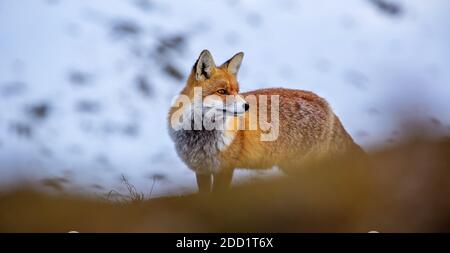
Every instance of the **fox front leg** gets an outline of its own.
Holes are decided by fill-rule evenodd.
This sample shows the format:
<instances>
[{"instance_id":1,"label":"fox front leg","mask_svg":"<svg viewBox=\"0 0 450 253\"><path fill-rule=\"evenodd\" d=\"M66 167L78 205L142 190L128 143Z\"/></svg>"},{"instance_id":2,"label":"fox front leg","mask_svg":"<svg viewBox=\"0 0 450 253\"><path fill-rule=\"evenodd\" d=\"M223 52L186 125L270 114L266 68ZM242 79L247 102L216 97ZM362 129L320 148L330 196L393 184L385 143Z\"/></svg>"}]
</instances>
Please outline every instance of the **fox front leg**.
<instances>
[{"instance_id":1,"label":"fox front leg","mask_svg":"<svg viewBox=\"0 0 450 253\"><path fill-rule=\"evenodd\" d=\"M222 170L221 172L214 174L213 175L213 192L216 192L225 190L229 189L232 181L233 173L233 169L225 169L227 170Z\"/></svg>"},{"instance_id":2,"label":"fox front leg","mask_svg":"<svg viewBox=\"0 0 450 253\"><path fill-rule=\"evenodd\" d=\"M200 193L211 192L212 179L212 175L210 174L204 174L196 173L196 179L199 192Z\"/></svg>"}]
</instances>

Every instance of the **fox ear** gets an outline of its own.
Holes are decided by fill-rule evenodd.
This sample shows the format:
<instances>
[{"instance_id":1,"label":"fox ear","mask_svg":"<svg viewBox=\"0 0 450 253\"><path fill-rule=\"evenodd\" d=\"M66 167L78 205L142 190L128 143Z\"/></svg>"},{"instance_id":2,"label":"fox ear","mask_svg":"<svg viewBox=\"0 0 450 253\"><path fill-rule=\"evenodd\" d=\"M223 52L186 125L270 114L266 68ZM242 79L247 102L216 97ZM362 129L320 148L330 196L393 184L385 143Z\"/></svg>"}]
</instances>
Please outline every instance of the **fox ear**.
<instances>
[{"instance_id":1,"label":"fox ear","mask_svg":"<svg viewBox=\"0 0 450 253\"><path fill-rule=\"evenodd\" d=\"M213 70L216 66L214 62L213 58L211 54L208 50L204 49L201 53L197 61L194 66L195 76L197 80L202 80L209 79L211 76Z\"/></svg>"},{"instance_id":2,"label":"fox ear","mask_svg":"<svg viewBox=\"0 0 450 253\"><path fill-rule=\"evenodd\" d=\"M243 61L244 53L242 52L240 52L236 54L231 58L220 66L223 68L226 68L230 73L236 76L238 73L241 65L242 59Z\"/></svg>"}]
</instances>

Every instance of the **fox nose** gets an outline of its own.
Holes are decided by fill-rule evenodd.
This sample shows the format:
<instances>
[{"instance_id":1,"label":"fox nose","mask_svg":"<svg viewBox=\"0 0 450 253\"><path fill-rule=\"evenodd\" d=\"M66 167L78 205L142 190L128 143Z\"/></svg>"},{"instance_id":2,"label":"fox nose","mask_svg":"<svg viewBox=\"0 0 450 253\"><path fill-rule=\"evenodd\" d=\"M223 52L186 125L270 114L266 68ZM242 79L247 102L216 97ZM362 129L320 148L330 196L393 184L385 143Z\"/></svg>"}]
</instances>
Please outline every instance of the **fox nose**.
<instances>
[{"instance_id":1,"label":"fox nose","mask_svg":"<svg viewBox=\"0 0 450 253\"><path fill-rule=\"evenodd\" d=\"M248 111L250 106L249 105L248 103L245 103L244 106L245 111Z\"/></svg>"}]
</instances>

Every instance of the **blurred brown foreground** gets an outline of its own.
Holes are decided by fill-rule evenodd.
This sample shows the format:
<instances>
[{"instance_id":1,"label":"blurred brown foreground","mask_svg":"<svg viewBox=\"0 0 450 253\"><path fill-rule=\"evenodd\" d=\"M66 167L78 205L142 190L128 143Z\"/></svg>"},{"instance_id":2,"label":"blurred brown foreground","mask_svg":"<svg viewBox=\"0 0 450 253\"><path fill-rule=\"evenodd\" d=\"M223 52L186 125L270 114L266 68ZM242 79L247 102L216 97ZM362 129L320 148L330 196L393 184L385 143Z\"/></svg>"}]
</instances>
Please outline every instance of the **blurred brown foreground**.
<instances>
[{"instance_id":1,"label":"blurred brown foreground","mask_svg":"<svg viewBox=\"0 0 450 253\"><path fill-rule=\"evenodd\" d=\"M113 203L99 199L67 195L46 194L24 189L6 193L0 193L0 232L66 232L74 230L81 232L368 232L374 230L381 232L450 232L450 139L438 141L414 140L396 147L378 151L370 155L369 160L352 154L344 158L312 164L304 167L295 174L270 180L255 182L235 187L230 192L205 195L196 194L139 201L131 203Z\"/></svg>"}]
</instances>

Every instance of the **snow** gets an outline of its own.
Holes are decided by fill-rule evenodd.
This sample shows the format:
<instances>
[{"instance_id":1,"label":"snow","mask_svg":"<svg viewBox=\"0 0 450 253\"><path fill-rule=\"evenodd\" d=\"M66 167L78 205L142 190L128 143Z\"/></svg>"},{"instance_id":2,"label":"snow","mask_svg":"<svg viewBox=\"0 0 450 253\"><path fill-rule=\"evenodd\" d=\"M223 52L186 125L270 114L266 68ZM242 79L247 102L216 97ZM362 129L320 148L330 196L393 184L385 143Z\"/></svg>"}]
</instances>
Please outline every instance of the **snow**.
<instances>
[{"instance_id":1,"label":"snow","mask_svg":"<svg viewBox=\"0 0 450 253\"><path fill-rule=\"evenodd\" d=\"M397 16L380 10L371 1L357 0L335 1L328 0L308 1L236 1L148 1L144 0L122 1L64 1L60 0L34 1L0 1L0 186L7 186L22 180L37 182L49 178L66 178L65 189L73 191L106 193L113 189L124 191L119 178L123 174L140 190L148 194L155 179L154 196L195 190L194 175L178 158L167 133L166 119L171 100L180 90L189 71L201 50L208 47L218 64L240 51L246 52L239 76L242 91L268 87L283 87L310 90L327 99L354 139L369 150L396 138L406 128L404 120L412 116L426 119L442 135L450 133L450 29L450 2L443 0L421 1L392 1L402 8ZM239 172L237 181L263 173ZM36 106L45 106L42 118L36 112Z\"/></svg>"}]
</instances>

